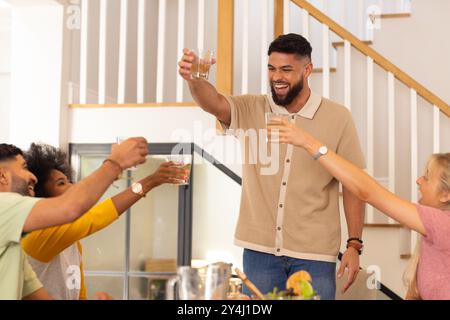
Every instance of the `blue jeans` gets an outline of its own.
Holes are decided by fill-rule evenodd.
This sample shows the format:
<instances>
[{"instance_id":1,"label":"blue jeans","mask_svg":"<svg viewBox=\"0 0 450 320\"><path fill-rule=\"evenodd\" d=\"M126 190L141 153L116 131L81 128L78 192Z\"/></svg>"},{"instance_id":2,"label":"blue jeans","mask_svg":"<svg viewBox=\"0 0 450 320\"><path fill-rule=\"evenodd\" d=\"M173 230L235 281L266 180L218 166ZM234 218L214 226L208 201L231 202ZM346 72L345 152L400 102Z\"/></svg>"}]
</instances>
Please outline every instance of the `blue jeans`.
<instances>
[{"instance_id":1,"label":"blue jeans","mask_svg":"<svg viewBox=\"0 0 450 320\"><path fill-rule=\"evenodd\" d=\"M336 289L336 263L300 259L283 256L277 256L270 254L244 249L243 260L244 272L247 276L263 294L270 292L276 287L281 290L285 290L286 282L290 275L298 271L303 270L309 272L313 280L312 285L322 300L334 300ZM244 293L250 296L251 294L247 287L244 285Z\"/></svg>"}]
</instances>

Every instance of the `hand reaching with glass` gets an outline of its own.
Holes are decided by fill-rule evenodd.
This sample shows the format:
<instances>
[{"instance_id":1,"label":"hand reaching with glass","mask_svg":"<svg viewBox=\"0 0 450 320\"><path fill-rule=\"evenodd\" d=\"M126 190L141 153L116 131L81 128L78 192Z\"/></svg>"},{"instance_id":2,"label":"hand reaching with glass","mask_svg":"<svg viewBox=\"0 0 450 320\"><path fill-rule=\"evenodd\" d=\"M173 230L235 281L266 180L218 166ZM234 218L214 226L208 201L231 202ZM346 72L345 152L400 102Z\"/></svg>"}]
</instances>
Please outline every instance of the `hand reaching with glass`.
<instances>
[{"instance_id":1,"label":"hand reaching with glass","mask_svg":"<svg viewBox=\"0 0 450 320\"><path fill-rule=\"evenodd\" d=\"M216 59L213 58L213 51L206 49L200 49L196 52L190 49L183 49L183 55L181 59L178 64L179 68L179 73L181 77L186 80L199 79L208 79L210 67L216 63Z\"/></svg>"},{"instance_id":2,"label":"hand reaching with glass","mask_svg":"<svg viewBox=\"0 0 450 320\"><path fill-rule=\"evenodd\" d=\"M308 133L294 124L285 119L280 119L276 120L274 119L268 127L268 134L269 140L273 141L277 141L280 143L285 143L300 147L305 147L311 137Z\"/></svg>"},{"instance_id":3,"label":"hand reaching with glass","mask_svg":"<svg viewBox=\"0 0 450 320\"><path fill-rule=\"evenodd\" d=\"M119 144L113 144L111 149L111 153L109 158L117 163L121 168L123 170L130 168L137 165L145 163L148 152L148 144L146 139L142 137L133 137L135 138L130 138L124 141Z\"/></svg>"},{"instance_id":4,"label":"hand reaching with glass","mask_svg":"<svg viewBox=\"0 0 450 320\"><path fill-rule=\"evenodd\" d=\"M179 184L183 182L188 180L189 175L190 171L181 167L177 166L173 161L169 161L161 164L157 170L150 176L154 182L154 186L156 187L166 183L173 184Z\"/></svg>"}]
</instances>

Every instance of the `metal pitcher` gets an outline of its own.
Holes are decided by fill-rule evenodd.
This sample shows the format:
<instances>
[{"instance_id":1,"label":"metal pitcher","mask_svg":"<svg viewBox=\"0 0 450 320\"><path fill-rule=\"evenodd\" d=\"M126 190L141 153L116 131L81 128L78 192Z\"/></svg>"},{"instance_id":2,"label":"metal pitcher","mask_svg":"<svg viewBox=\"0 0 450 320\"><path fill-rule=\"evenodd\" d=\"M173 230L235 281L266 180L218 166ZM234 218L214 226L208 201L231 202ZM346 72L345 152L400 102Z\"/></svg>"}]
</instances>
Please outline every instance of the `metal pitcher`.
<instances>
[{"instance_id":1,"label":"metal pitcher","mask_svg":"<svg viewBox=\"0 0 450 320\"><path fill-rule=\"evenodd\" d=\"M194 268L187 266L178 267L177 272L177 276L172 277L167 281L166 292L166 299L171 300L226 300L229 287L229 282L231 275L231 264L219 262L200 268Z\"/></svg>"}]
</instances>

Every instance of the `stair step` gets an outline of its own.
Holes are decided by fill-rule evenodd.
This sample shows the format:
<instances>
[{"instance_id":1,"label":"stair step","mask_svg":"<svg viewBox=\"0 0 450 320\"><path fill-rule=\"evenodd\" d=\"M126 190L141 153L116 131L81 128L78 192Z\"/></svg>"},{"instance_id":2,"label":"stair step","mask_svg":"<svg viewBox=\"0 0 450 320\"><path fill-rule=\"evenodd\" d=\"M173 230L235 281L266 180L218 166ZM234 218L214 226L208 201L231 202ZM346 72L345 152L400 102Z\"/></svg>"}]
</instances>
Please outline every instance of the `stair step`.
<instances>
[{"instance_id":1,"label":"stair step","mask_svg":"<svg viewBox=\"0 0 450 320\"><path fill-rule=\"evenodd\" d=\"M313 73L323 73L323 68L314 68L313 71ZM337 68L331 67L330 69L329 67L330 73L335 73L337 70Z\"/></svg>"},{"instance_id":2,"label":"stair step","mask_svg":"<svg viewBox=\"0 0 450 320\"><path fill-rule=\"evenodd\" d=\"M377 228L386 228L384 227L391 228L402 228L403 226L403 225L396 223L392 224L384 223L366 223L365 222L364 227Z\"/></svg>"},{"instance_id":3,"label":"stair step","mask_svg":"<svg viewBox=\"0 0 450 320\"><path fill-rule=\"evenodd\" d=\"M337 42L332 42L332 46L336 49L339 47L344 46L344 41L339 41ZM373 43L372 41L368 40L364 41L361 41L365 44L368 45L372 45Z\"/></svg>"},{"instance_id":4,"label":"stair step","mask_svg":"<svg viewBox=\"0 0 450 320\"><path fill-rule=\"evenodd\" d=\"M411 17L411 13L384 13L386 14L381 14L380 17L382 19L399 18L407 18Z\"/></svg>"}]
</instances>

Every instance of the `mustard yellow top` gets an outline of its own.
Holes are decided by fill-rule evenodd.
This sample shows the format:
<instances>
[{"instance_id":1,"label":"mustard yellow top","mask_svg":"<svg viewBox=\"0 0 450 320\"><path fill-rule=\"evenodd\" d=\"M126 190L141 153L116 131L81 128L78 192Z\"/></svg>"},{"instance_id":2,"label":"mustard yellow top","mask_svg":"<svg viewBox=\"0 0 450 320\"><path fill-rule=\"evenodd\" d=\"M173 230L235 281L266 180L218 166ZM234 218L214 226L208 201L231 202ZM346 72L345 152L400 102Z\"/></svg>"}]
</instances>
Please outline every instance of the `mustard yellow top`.
<instances>
[{"instance_id":1,"label":"mustard yellow top","mask_svg":"<svg viewBox=\"0 0 450 320\"><path fill-rule=\"evenodd\" d=\"M117 219L119 215L113 202L110 198L95 206L90 210L74 222L60 226L57 226L31 232L21 242L23 248L26 253L34 259L42 263L50 265L65 249L75 244L81 256L82 254L82 247L79 241L84 238L104 228L109 225ZM87 299L84 277L83 266L80 259L80 273L81 279L79 299L83 300ZM44 286L47 288L45 276L44 280L39 273L38 275ZM49 280L52 276L59 277L62 275L48 275ZM64 283L68 280L63 279ZM55 283L49 284L49 287Z\"/></svg>"}]
</instances>

